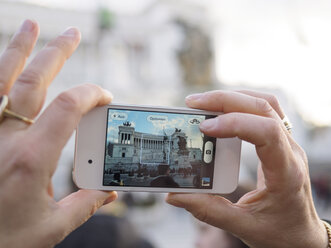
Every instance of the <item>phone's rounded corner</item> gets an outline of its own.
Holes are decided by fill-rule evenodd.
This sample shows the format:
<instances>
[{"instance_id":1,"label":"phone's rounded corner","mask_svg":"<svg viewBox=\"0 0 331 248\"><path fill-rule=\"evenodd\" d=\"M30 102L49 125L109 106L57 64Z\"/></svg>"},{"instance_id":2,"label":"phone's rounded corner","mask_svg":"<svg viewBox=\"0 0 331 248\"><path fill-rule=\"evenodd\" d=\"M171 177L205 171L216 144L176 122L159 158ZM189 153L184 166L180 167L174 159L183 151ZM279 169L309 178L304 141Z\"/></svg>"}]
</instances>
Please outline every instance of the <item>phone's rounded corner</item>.
<instances>
[{"instance_id":1,"label":"phone's rounded corner","mask_svg":"<svg viewBox=\"0 0 331 248\"><path fill-rule=\"evenodd\" d=\"M79 180L77 180L77 176L74 170L72 172L72 179L75 186L80 189L85 188L83 187L79 184Z\"/></svg>"},{"instance_id":2,"label":"phone's rounded corner","mask_svg":"<svg viewBox=\"0 0 331 248\"><path fill-rule=\"evenodd\" d=\"M232 193L238 188L239 184L237 181L236 183L235 183L229 187L224 190L225 191L221 193L223 194L231 194Z\"/></svg>"}]
</instances>

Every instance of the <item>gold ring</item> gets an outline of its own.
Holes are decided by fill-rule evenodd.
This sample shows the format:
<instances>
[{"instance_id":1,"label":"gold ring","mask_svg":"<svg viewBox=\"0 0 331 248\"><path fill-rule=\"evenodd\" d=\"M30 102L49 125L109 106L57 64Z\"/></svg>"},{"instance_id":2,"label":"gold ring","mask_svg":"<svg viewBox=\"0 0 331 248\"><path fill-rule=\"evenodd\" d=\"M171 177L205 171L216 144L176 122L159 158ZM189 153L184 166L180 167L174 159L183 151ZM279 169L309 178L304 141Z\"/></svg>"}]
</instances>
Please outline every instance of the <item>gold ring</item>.
<instances>
[{"instance_id":1,"label":"gold ring","mask_svg":"<svg viewBox=\"0 0 331 248\"><path fill-rule=\"evenodd\" d=\"M18 114L8 109L9 101L7 94L2 96L0 96L0 123L6 117L14 118L22 121L29 125L34 123L34 120L28 118L24 116Z\"/></svg>"},{"instance_id":2,"label":"gold ring","mask_svg":"<svg viewBox=\"0 0 331 248\"><path fill-rule=\"evenodd\" d=\"M331 225L327 222L323 220L322 221L326 229L328 237L328 244L327 248L331 248Z\"/></svg>"},{"instance_id":3,"label":"gold ring","mask_svg":"<svg viewBox=\"0 0 331 248\"><path fill-rule=\"evenodd\" d=\"M293 126L288 117L287 118L286 114L282 120L283 123L289 133L291 133L291 128L292 130Z\"/></svg>"}]
</instances>

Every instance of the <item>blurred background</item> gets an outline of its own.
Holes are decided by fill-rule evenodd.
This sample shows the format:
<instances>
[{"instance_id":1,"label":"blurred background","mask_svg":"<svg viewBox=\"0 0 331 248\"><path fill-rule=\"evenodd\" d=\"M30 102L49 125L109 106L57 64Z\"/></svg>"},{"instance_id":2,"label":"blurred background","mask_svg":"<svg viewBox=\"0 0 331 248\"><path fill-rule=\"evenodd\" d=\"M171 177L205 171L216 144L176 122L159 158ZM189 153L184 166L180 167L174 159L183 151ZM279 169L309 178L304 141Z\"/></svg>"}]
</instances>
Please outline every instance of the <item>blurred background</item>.
<instances>
[{"instance_id":1,"label":"blurred background","mask_svg":"<svg viewBox=\"0 0 331 248\"><path fill-rule=\"evenodd\" d=\"M80 46L64 67L49 89L47 103L56 97L61 91L85 82L95 83L110 90L115 96L114 102L171 106L184 106L184 98L187 94L216 89L250 89L264 91L277 95L286 113L294 125L293 136L306 151L309 159L314 198L320 217L331 217L331 28L331 2L327 0L280 0L276 1L258 0L210 0L206 1L192 0L101 0L97 1L81 0L36 0L6 1L0 0L0 47L2 51L22 22L27 18L36 20L40 26L40 38L33 53L38 52L46 43L69 26L76 26L83 32ZM137 193L133 194L121 193L119 201L102 210L103 213L129 222L136 235L146 240L154 247L164 248L177 247L223 247L220 242L201 245L201 239L211 240L220 234L202 237L206 229L184 211L167 205L162 194ZM74 148L73 136L63 151L54 179L56 199L60 199L74 190L71 178ZM241 161L240 186L250 189L255 182L257 160L254 147L244 142Z\"/></svg>"}]
</instances>

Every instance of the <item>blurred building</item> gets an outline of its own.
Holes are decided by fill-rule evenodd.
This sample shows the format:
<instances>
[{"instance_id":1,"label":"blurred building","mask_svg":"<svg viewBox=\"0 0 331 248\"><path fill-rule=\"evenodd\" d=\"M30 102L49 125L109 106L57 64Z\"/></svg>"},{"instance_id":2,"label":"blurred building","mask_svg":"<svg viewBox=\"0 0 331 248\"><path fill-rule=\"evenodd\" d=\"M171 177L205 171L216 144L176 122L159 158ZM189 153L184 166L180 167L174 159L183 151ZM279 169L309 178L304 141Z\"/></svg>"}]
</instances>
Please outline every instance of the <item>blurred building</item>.
<instances>
[{"instance_id":1,"label":"blurred building","mask_svg":"<svg viewBox=\"0 0 331 248\"><path fill-rule=\"evenodd\" d=\"M0 48L4 48L10 38L25 18L36 19L40 25L41 31L37 46L38 50L49 40L64 30L69 25L76 26L82 31L82 43L56 79L56 85L52 86L51 99L60 91L73 85L85 82L93 82L111 90L117 96L117 101L154 104L164 104L168 105L181 95L187 86L194 85L203 87L215 83L213 52L210 37L210 24L205 11L201 6L183 1L157 1L136 13L125 15L119 15L105 8L93 9L89 11L76 11L64 9L57 9L41 6L11 1L0 1ZM149 96L143 100L140 96Z\"/></svg>"}]
</instances>

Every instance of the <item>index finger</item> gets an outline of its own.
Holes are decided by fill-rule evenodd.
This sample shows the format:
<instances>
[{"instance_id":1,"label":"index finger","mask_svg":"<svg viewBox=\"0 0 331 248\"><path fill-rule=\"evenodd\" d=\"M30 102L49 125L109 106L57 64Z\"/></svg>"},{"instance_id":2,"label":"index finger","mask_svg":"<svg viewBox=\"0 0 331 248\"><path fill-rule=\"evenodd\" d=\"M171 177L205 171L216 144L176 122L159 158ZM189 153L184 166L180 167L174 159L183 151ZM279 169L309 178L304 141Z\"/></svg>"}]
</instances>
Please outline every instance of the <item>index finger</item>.
<instances>
[{"instance_id":1,"label":"index finger","mask_svg":"<svg viewBox=\"0 0 331 248\"><path fill-rule=\"evenodd\" d=\"M186 103L189 107L194 108L212 111L222 112L226 113L235 112L248 113L262 116L269 117L276 119L280 119L278 115L270 104L266 99L245 94L239 92L229 91L218 90L197 94L191 95L185 98Z\"/></svg>"},{"instance_id":2,"label":"index finger","mask_svg":"<svg viewBox=\"0 0 331 248\"><path fill-rule=\"evenodd\" d=\"M274 95L262 92L255 91L249 90L241 90L237 91L237 92L248 95L254 97L265 99L272 107L277 113L280 117L282 120L285 116L284 112L276 96Z\"/></svg>"},{"instance_id":3,"label":"index finger","mask_svg":"<svg viewBox=\"0 0 331 248\"><path fill-rule=\"evenodd\" d=\"M63 148L77 126L82 116L96 106L108 104L112 99L112 94L96 85L86 84L71 89L60 94L47 108L36 122L36 123L32 125L28 131L31 132L31 135L35 142L39 144L40 154L48 154L57 160ZM53 164L50 169L51 174L55 171L56 164Z\"/></svg>"}]
</instances>

